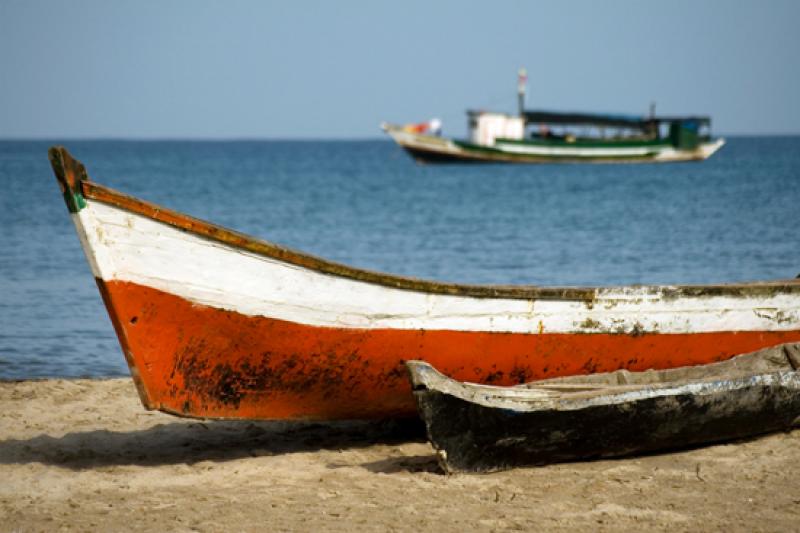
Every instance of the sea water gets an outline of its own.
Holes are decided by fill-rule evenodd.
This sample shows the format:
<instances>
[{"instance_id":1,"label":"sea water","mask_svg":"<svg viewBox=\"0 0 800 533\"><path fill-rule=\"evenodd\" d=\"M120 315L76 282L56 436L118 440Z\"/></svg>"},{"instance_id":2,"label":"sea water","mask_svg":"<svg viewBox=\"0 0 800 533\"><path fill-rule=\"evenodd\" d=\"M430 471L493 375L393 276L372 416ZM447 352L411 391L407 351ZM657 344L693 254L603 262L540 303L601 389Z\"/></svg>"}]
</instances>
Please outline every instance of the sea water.
<instances>
[{"instance_id":1,"label":"sea water","mask_svg":"<svg viewBox=\"0 0 800 533\"><path fill-rule=\"evenodd\" d=\"M409 276L474 284L593 285L644 284L697 284L796 277L800 272L800 137L736 137L708 161L697 163L576 165L418 165L389 141L263 141L205 142L61 141L86 166L92 179L112 188L282 245L353 266ZM0 379L64 376L112 376L128 374L126 365L47 159L48 141L0 141Z\"/></svg>"}]
</instances>

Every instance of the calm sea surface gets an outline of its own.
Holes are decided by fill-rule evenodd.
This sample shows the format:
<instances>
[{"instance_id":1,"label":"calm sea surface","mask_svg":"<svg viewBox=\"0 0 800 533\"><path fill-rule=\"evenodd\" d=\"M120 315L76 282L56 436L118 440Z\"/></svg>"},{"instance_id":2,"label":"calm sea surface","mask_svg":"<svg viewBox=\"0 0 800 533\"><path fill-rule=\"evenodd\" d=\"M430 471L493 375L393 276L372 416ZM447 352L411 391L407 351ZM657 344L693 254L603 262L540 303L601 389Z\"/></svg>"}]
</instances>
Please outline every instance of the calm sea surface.
<instances>
[{"instance_id":1,"label":"calm sea surface","mask_svg":"<svg viewBox=\"0 0 800 533\"><path fill-rule=\"evenodd\" d=\"M274 242L354 266L424 278L485 284L593 285L643 283L701 283L796 277L800 271L800 137L730 138L728 145L707 162L641 165L419 166L390 142L66 142L68 149L86 164L92 179L113 188ZM126 376L125 363L47 160L48 142L0 142L0 352L0 379L54 376Z\"/></svg>"}]
</instances>

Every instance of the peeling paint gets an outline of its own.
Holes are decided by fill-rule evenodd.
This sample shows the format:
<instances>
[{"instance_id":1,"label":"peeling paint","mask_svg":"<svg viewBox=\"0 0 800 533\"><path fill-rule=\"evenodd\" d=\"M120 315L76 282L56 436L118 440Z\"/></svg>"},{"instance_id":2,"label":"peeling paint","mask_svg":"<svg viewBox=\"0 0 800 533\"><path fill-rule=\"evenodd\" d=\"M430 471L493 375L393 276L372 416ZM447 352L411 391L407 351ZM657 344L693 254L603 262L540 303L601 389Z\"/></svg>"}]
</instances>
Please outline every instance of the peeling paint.
<instances>
[{"instance_id":1,"label":"peeling paint","mask_svg":"<svg viewBox=\"0 0 800 533\"><path fill-rule=\"evenodd\" d=\"M599 330L602 326L600 322L591 318L587 317L587 318L577 326L582 329Z\"/></svg>"}]
</instances>

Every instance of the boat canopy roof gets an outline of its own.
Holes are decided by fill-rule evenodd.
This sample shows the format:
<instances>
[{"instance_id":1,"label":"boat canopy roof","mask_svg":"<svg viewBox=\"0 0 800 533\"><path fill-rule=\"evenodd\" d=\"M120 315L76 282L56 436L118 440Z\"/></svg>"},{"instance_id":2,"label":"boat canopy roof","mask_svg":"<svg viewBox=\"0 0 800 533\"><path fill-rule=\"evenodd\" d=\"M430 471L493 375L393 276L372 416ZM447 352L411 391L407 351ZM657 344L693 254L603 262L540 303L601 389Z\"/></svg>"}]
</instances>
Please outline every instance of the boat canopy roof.
<instances>
[{"instance_id":1,"label":"boat canopy roof","mask_svg":"<svg viewBox=\"0 0 800 533\"><path fill-rule=\"evenodd\" d=\"M678 116L669 117L665 116L645 117L633 115L615 114L601 114L577 112L561 112L538 110L526 110L523 115L524 119L528 123L568 124L577 125L586 125L633 128L640 129L651 127L655 124L674 123L694 123L697 127L710 125L711 119L706 116Z\"/></svg>"}]
</instances>

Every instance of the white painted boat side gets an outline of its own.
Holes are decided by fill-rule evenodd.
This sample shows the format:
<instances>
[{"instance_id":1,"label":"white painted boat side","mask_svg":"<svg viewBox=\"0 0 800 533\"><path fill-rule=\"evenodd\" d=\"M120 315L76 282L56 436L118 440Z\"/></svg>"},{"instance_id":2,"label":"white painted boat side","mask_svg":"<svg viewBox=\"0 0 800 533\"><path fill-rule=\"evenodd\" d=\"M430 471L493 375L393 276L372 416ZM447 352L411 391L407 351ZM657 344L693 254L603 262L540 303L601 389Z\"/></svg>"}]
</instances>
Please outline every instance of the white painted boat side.
<instances>
[{"instance_id":1,"label":"white painted boat side","mask_svg":"<svg viewBox=\"0 0 800 533\"><path fill-rule=\"evenodd\" d=\"M401 289L319 272L235 248L99 201L87 200L87 207L72 216L95 276L106 281L127 281L164 291L198 304L234 311L245 315L270 317L313 326L376 329L380 328L531 333L655 332L668 333L688 333L726 331L788 331L800 329L800 296L797 292L742 296L677 296L672 287L625 287L596 289L594 301L497 298L448 295Z\"/></svg>"},{"instance_id":2,"label":"white painted boat side","mask_svg":"<svg viewBox=\"0 0 800 533\"><path fill-rule=\"evenodd\" d=\"M497 141L493 148L509 153L550 157L637 157L649 155L660 152L669 147L663 146L606 147L555 146L545 146L526 144L509 143L501 141Z\"/></svg>"}]
</instances>

